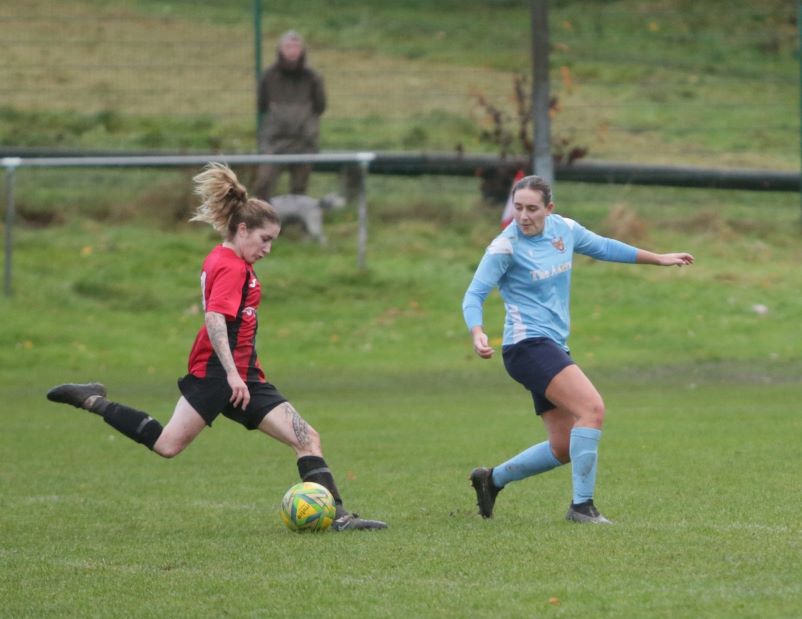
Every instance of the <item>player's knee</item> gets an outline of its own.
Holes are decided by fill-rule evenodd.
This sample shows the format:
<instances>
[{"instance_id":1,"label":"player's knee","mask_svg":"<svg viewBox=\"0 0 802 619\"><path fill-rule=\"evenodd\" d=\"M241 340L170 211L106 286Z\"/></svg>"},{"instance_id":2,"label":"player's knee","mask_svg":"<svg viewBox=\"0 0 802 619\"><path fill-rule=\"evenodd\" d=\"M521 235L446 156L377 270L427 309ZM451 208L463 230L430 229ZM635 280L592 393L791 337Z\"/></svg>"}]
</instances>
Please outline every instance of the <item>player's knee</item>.
<instances>
[{"instance_id":1,"label":"player's knee","mask_svg":"<svg viewBox=\"0 0 802 619\"><path fill-rule=\"evenodd\" d=\"M171 439L162 435L154 445L152 450L160 456L169 459L173 458L181 453L187 445Z\"/></svg>"},{"instance_id":2,"label":"player's knee","mask_svg":"<svg viewBox=\"0 0 802 619\"><path fill-rule=\"evenodd\" d=\"M162 447L154 446L153 451L163 458L168 459L173 458L179 454L182 450L177 448L174 446Z\"/></svg>"},{"instance_id":3,"label":"player's knee","mask_svg":"<svg viewBox=\"0 0 802 619\"><path fill-rule=\"evenodd\" d=\"M606 411L605 406L603 400L599 399L598 403L594 408L594 417L597 421L600 428L603 423L605 418Z\"/></svg>"},{"instance_id":4,"label":"player's knee","mask_svg":"<svg viewBox=\"0 0 802 619\"><path fill-rule=\"evenodd\" d=\"M603 400L600 398L587 404L580 415L580 420L585 427L601 428L603 424L605 416L605 408Z\"/></svg>"}]
</instances>

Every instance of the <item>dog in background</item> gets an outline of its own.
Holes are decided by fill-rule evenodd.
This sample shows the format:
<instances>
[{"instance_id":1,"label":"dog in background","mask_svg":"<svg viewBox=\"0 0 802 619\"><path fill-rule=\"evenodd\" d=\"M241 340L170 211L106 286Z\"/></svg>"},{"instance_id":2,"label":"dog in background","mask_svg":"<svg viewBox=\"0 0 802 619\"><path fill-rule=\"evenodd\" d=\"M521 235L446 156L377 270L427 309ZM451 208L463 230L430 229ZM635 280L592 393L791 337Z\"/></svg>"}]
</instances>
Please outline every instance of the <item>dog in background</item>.
<instances>
[{"instance_id":1,"label":"dog in background","mask_svg":"<svg viewBox=\"0 0 802 619\"><path fill-rule=\"evenodd\" d=\"M301 223L308 236L314 239L321 245L326 245L327 241L323 229L323 217L326 210L343 208L346 202L344 198L336 193L330 193L319 200L303 194L284 194L273 197L268 201L277 211L283 223L289 221L297 221Z\"/></svg>"}]
</instances>

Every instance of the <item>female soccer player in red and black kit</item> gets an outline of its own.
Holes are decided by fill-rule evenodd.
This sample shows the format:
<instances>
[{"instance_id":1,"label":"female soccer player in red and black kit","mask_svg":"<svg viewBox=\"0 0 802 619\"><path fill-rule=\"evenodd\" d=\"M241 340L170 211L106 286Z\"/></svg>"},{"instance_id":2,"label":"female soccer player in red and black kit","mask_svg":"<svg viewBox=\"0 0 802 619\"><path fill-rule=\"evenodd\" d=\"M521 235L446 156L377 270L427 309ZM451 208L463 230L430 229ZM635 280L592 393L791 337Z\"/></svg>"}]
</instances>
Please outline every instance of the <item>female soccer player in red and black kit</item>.
<instances>
[{"instance_id":1,"label":"female soccer player in red and black kit","mask_svg":"<svg viewBox=\"0 0 802 619\"><path fill-rule=\"evenodd\" d=\"M266 381L256 353L257 313L261 297L261 288L252 265L268 254L280 231L280 217L269 203L249 196L229 167L210 163L194 180L196 192L203 201L192 220L209 223L223 236L223 242L212 250L204 261L201 277L205 323L198 332L189 357L188 374L177 381L181 394L170 420L165 427L146 413L107 399L105 387L99 383L57 385L47 393L48 399L82 408L102 416L104 421L128 437L166 458L174 457L186 448L199 433L221 413L251 430L257 429L295 449L300 479L321 484L333 494L336 506L334 530L381 529L387 525L380 521L363 519L345 509L332 474L323 458L320 436L273 385Z\"/></svg>"}]
</instances>

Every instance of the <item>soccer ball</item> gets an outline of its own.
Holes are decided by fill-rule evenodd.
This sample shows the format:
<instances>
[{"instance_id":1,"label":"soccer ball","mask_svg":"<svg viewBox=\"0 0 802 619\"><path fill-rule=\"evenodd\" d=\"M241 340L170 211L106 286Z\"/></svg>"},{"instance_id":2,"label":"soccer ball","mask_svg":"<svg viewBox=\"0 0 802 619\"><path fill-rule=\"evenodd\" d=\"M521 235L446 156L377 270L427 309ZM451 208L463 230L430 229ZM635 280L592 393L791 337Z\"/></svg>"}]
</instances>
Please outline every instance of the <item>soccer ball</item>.
<instances>
[{"instance_id":1,"label":"soccer ball","mask_svg":"<svg viewBox=\"0 0 802 619\"><path fill-rule=\"evenodd\" d=\"M280 516L284 524L292 531L325 531L332 523L335 517L335 506L333 497L327 489L319 484L311 482L302 482L291 487L284 496L280 508Z\"/></svg>"}]
</instances>

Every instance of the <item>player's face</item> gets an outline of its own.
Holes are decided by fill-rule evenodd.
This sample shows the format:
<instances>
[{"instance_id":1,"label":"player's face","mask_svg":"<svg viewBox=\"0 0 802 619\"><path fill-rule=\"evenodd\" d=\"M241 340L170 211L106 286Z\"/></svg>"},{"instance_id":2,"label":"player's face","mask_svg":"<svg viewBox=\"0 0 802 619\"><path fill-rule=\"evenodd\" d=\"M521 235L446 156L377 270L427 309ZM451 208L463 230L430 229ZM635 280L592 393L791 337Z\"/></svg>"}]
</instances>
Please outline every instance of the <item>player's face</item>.
<instances>
[{"instance_id":1,"label":"player's face","mask_svg":"<svg viewBox=\"0 0 802 619\"><path fill-rule=\"evenodd\" d=\"M252 264L270 253L272 247L272 243L278 236L280 232L280 226L272 223L268 223L262 227L249 229L243 224L241 224L234 241L235 248L237 252L247 263Z\"/></svg>"},{"instance_id":2,"label":"player's face","mask_svg":"<svg viewBox=\"0 0 802 619\"><path fill-rule=\"evenodd\" d=\"M545 225L546 218L552 211L554 207L554 203L544 204L544 197L540 191L529 189L520 189L515 192L513 201L514 209L514 219L517 224L524 235L529 236L537 235L542 233Z\"/></svg>"}]
</instances>

